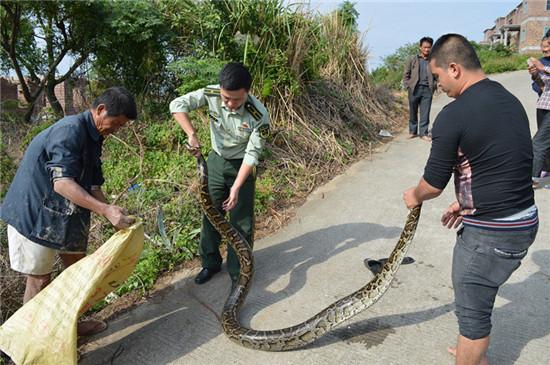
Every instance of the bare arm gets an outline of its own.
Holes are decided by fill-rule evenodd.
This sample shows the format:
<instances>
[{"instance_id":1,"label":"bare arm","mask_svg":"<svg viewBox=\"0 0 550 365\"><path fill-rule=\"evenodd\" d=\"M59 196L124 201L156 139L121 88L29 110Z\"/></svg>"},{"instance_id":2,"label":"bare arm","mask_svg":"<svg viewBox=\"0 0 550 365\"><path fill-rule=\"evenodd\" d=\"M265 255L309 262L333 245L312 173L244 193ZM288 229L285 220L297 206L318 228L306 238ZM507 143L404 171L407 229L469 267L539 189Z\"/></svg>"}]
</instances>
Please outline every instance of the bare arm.
<instances>
[{"instance_id":1,"label":"bare arm","mask_svg":"<svg viewBox=\"0 0 550 365\"><path fill-rule=\"evenodd\" d=\"M201 153L199 147L200 147L198 138L196 132L196 130L192 124L188 113L184 112L174 112L172 114L174 118L187 135L188 137L188 142L190 146L197 149L191 152L196 156Z\"/></svg>"},{"instance_id":2,"label":"bare arm","mask_svg":"<svg viewBox=\"0 0 550 365\"><path fill-rule=\"evenodd\" d=\"M54 185L54 191L75 204L81 207L89 210L106 218L117 228L121 229L126 228L133 224L134 220L126 215L123 208L113 205L108 205L102 192L101 195L106 202L102 201L90 194L79 185L72 179L64 179L55 180Z\"/></svg>"},{"instance_id":3,"label":"bare arm","mask_svg":"<svg viewBox=\"0 0 550 365\"><path fill-rule=\"evenodd\" d=\"M443 214L441 218L441 222L443 226L449 228L449 229L454 228L458 228L462 222L462 217L460 214L460 205L458 201L454 201L454 202L450 204L446 211Z\"/></svg>"},{"instance_id":4,"label":"bare arm","mask_svg":"<svg viewBox=\"0 0 550 365\"><path fill-rule=\"evenodd\" d=\"M432 199L437 197L441 194L443 190L434 187L421 178L421 179L417 186L406 190L403 194L403 199L407 207L411 209L423 203L424 201Z\"/></svg>"},{"instance_id":5,"label":"bare arm","mask_svg":"<svg viewBox=\"0 0 550 365\"><path fill-rule=\"evenodd\" d=\"M108 202L102 190L100 189L94 189L92 186L91 194L95 199L106 204L108 204Z\"/></svg>"}]
</instances>

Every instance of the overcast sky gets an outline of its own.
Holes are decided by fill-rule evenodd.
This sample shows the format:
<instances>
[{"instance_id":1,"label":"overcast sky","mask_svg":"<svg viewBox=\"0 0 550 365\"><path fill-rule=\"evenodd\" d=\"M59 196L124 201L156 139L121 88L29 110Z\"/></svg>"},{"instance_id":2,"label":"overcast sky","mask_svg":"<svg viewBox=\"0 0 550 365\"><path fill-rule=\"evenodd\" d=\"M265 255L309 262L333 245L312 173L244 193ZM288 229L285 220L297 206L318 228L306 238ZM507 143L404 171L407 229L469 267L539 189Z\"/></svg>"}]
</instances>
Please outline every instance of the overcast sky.
<instances>
[{"instance_id":1,"label":"overcast sky","mask_svg":"<svg viewBox=\"0 0 550 365\"><path fill-rule=\"evenodd\" d=\"M359 13L359 29L365 33L364 42L369 51L369 66L371 70L381 64L381 58L393 53L399 47L407 43L416 42L423 36L429 36L435 39L446 33L459 33L471 40L478 41L483 40L483 31L493 26L496 18L507 14L519 4L522 0L482 0L478 1L440 0L422 1L400 0L395 1L371 0L369 1L357 1L355 6ZM336 9L341 1L312 0L310 7L324 13Z\"/></svg>"}]
</instances>

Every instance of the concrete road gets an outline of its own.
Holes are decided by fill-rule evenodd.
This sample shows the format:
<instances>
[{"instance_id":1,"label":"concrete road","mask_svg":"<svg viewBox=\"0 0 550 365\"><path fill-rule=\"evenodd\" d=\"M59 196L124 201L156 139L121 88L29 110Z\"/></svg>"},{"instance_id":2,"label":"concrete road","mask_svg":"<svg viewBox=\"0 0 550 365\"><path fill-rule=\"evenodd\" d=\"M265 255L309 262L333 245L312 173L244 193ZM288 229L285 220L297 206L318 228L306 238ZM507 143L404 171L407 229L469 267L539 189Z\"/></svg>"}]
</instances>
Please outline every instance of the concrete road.
<instances>
[{"instance_id":1,"label":"concrete road","mask_svg":"<svg viewBox=\"0 0 550 365\"><path fill-rule=\"evenodd\" d=\"M222 334L217 318L229 291L230 281L225 271L208 283L199 287L191 280L198 270L179 273L168 288L156 294L149 302L111 322L108 331L87 345L80 364L369 364L455 364L445 348L456 340L457 324L453 309L453 293L451 285L451 260L455 234L439 225L440 216L453 199L452 182L440 198L426 203L410 254L416 259L415 263L401 267L391 287L378 303L304 349L282 353L270 353L246 349L232 343ZM431 145L419 139L407 140L404 132L374 155L373 161L365 160L356 163L347 171L313 193L288 226L270 237L259 241L255 244L256 274L254 283L242 313L242 322L257 329L275 329L296 324L308 318L336 300L362 287L372 277L362 264L365 257L378 258L387 256L396 243L407 213L402 201L402 190L418 183ZM521 266L499 292L493 317L493 329L489 357L492 364L550 364L550 189L535 192L542 222L538 237ZM535 95L530 89L527 72L515 72L490 77L501 82L523 102L535 132ZM434 100L432 117L450 100L443 95Z\"/></svg>"}]
</instances>

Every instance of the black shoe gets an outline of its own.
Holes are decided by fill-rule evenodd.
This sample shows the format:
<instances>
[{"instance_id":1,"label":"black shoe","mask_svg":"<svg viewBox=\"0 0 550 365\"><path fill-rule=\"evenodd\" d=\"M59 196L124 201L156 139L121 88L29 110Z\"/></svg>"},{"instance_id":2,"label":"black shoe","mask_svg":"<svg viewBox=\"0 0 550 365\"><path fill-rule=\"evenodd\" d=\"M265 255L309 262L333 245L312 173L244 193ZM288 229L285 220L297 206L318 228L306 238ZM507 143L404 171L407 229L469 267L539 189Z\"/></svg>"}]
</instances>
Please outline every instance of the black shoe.
<instances>
[{"instance_id":1,"label":"black shoe","mask_svg":"<svg viewBox=\"0 0 550 365\"><path fill-rule=\"evenodd\" d=\"M210 280L214 275L220 271L220 268L216 269L203 268L195 278L194 280L196 284L203 284Z\"/></svg>"},{"instance_id":2,"label":"black shoe","mask_svg":"<svg viewBox=\"0 0 550 365\"><path fill-rule=\"evenodd\" d=\"M364 261L365 266L375 275L379 273L384 265L388 259L389 258L384 258L377 260L366 258ZM412 257L408 257L408 256L403 258L402 263L404 265L410 264L415 262L415 261Z\"/></svg>"}]
</instances>

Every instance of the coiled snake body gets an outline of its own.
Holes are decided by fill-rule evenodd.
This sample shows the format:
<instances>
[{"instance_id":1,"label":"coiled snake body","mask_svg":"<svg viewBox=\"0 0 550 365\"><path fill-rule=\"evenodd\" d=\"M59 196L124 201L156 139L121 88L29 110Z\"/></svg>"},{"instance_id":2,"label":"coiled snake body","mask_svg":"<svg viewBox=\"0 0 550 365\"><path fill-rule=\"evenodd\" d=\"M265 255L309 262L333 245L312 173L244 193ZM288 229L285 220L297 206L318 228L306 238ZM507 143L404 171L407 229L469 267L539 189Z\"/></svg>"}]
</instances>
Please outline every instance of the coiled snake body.
<instances>
[{"instance_id":1,"label":"coiled snake body","mask_svg":"<svg viewBox=\"0 0 550 365\"><path fill-rule=\"evenodd\" d=\"M240 265L240 274L236 285L225 302L221 317L221 325L227 337L238 344L248 348L267 351L284 351L300 348L312 342L343 322L373 305L387 290L407 251L412 241L421 212L421 206L416 207L409 212L404 228L396 245L388 259L379 272L362 288L330 305L311 318L301 323L291 327L275 330L256 330L244 327L238 321L239 310L245 299L250 288L254 269L252 251L244 237L232 226L225 219L212 202L208 190L208 178L206 160L201 155L196 158L200 182L200 201L202 209L212 224L236 252Z\"/></svg>"}]
</instances>

